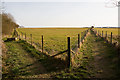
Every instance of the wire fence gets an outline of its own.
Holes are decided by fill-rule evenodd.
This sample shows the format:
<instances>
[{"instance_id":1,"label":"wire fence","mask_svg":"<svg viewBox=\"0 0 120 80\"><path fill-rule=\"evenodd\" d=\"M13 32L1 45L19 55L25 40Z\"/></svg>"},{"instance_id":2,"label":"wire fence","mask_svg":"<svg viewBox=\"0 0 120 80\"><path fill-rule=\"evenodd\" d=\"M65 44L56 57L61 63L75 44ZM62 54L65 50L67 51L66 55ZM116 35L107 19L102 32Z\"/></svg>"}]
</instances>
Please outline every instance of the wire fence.
<instances>
[{"instance_id":1,"label":"wire fence","mask_svg":"<svg viewBox=\"0 0 120 80\"><path fill-rule=\"evenodd\" d=\"M33 36L35 35L25 33L18 31L17 30L18 34L17 38L20 40L24 40L36 48L43 53L52 57L61 58L63 60L67 61L68 64L67 65L68 69L69 68L74 65L75 65L75 58L77 57L78 51L78 49L79 51L89 31L89 30L90 29L86 30L82 32L76 36L68 37L55 37L57 38L50 37L52 38L51 40L53 41L49 41L49 39L47 42L47 38L45 39L43 38L47 37L43 35L39 36L41 37L40 39L42 40L38 40L41 42L37 42L33 41L35 37ZM53 42L56 44L52 45L52 43ZM57 46L59 49L56 49Z\"/></svg>"},{"instance_id":2,"label":"wire fence","mask_svg":"<svg viewBox=\"0 0 120 80\"><path fill-rule=\"evenodd\" d=\"M119 42L120 36L119 35L117 36L113 34L113 33L112 31L109 35L107 31L101 31L93 29L92 30L96 35L97 36L98 36L102 38L108 43L112 44L117 47L119 46L119 44L120 40Z\"/></svg>"}]
</instances>

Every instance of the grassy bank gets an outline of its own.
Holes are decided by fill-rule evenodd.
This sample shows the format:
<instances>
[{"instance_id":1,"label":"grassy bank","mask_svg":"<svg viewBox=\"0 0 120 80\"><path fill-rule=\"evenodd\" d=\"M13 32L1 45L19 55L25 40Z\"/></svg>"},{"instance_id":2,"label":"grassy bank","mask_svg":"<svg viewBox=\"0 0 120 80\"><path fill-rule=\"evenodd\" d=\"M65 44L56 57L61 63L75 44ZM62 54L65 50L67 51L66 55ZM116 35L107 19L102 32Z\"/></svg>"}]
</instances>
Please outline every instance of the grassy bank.
<instances>
[{"instance_id":1,"label":"grassy bank","mask_svg":"<svg viewBox=\"0 0 120 80\"><path fill-rule=\"evenodd\" d=\"M43 75L49 73L56 71L58 71L65 68L66 67L65 65L65 61L63 61L60 59L58 59L45 55L34 48L34 47L22 40L18 41L6 42L5 43L7 50L6 55L5 53L6 57L4 58L3 59L3 78L16 78L25 77L23 78L29 77L27 78L32 77L36 75L37 76L33 78L40 78L45 77L50 78L50 75L45 76ZM41 76L42 74L43 76Z\"/></svg>"}]
</instances>

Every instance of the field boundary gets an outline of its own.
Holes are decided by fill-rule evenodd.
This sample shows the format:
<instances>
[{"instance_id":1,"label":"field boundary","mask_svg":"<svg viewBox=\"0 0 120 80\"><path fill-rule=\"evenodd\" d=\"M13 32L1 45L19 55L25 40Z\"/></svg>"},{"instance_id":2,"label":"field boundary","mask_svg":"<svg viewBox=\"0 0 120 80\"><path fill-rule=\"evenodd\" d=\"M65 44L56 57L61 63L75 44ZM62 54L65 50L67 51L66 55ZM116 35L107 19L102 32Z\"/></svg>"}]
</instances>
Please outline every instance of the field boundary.
<instances>
[{"instance_id":1,"label":"field boundary","mask_svg":"<svg viewBox=\"0 0 120 80\"><path fill-rule=\"evenodd\" d=\"M98 29L98 31L94 29L92 29L92 30L96 36L103 38L107 43L111 44L117 48L118 48L120 44L119 43L118 41L114 41L113 43L113 35L111 31L110 40L108 38L107 30L105 36L103 36L104 34L102 30L102 34Z\"/></svg>"},{"instance_id":2,"label":"field boundary","mask_svg":"<svg viewBox=\"0 0 120 80\"><path fill-rule=\"evenodd\" d=\"M27 33L24 33L17 31L18 35L18 37L17 35L18 40L25 40L25 41L33 46L38 50L44 54L52 57L61 58L62 59L63 57L63 60L66 60L68 64L68 68L72 67L70 66L74 64L75 66L74 60L75 56L79 55L78 54L78 50L79 51L81 47L84 42L84 40L85 40L87 35L88 35L89 29L82 32L80 33L82 34L78 34L78 38L77 41L78 43L73 45L75 45L74 49L73 46L71 49L70 41L70 37L67 37L68 41L67 39L68 45L68 49L63 51L58 52L58 53L53 55L49 55L47 51L44 50L44 35L41 35L41 41L42 45L41 43L41 48L37 46L40 46L40 44L38 44L34 42L33 43L32 37L33 39L33 35L31 34L30 33L30 38L27 37L26 34ZM64 55L63 54L65 55L61 57L60 55ZM27 40L29 39L29 41Z\"/></svg>"},{"instance_id":3,"label":"field boundary","mask_svg":"<svg viewBox=\"0 0 120 80\"><path fill-rule=\"evenodd\" d=\"M75 59L78 55L79 53L80 55L80 50L82 46L83 45L86 38L89 34L89 29L88 29L85 34L83 38L83 40L82 38L79 43L79 35L78 36L78 45L75 47L77 48L71 49L72 56L71 59L72 57L71 64L71 65L76 66L78 65L75 63Z\"/></svg>"}]
</instances>

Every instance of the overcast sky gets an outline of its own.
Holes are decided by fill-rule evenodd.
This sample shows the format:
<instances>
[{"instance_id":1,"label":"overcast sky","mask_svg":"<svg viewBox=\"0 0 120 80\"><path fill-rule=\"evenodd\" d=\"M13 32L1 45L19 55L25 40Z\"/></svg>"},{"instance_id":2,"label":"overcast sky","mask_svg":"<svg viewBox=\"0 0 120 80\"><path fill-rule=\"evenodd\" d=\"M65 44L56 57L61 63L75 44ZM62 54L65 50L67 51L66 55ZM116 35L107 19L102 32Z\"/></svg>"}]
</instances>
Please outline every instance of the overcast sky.
<instances>
[{"instance_id":1,"label":"overcast sky","mask_svg":"<svg viewBox=\"0 0 120 80\"><path fill-rule=\"evenodd\" d=\"M108 0L1 0L5 2L4 7L5 5L5 12L9 13L13 15L17 23L18 23L21 25L28 27L33 26L31 27L36 27L41 26L39 27L46 26L73 26L77 26L83 27L95 25L93 26L118 26L118 8L116 7L111 8L107 7L106 6L106 2L107 4Z\"/></svg>"}]
</instances>

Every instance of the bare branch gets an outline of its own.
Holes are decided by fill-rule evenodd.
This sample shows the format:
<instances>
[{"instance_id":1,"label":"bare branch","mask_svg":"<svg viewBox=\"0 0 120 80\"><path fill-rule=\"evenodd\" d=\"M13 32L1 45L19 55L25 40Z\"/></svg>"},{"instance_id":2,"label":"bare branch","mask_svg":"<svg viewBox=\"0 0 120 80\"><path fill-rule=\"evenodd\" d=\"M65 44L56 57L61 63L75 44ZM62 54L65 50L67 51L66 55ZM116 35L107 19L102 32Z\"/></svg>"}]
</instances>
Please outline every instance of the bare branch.
<instances>
[{"instance_id":1,"label":"bare branch","mask_svg":"<svg viewBox=\"0 0 120 80\"><path fill-rule=\"evenodd\" d=\"M105 6L109 8L120 7L120 1L116 0L108 0L104 3L107 5Z\"/></svg>"}]
</instances>

